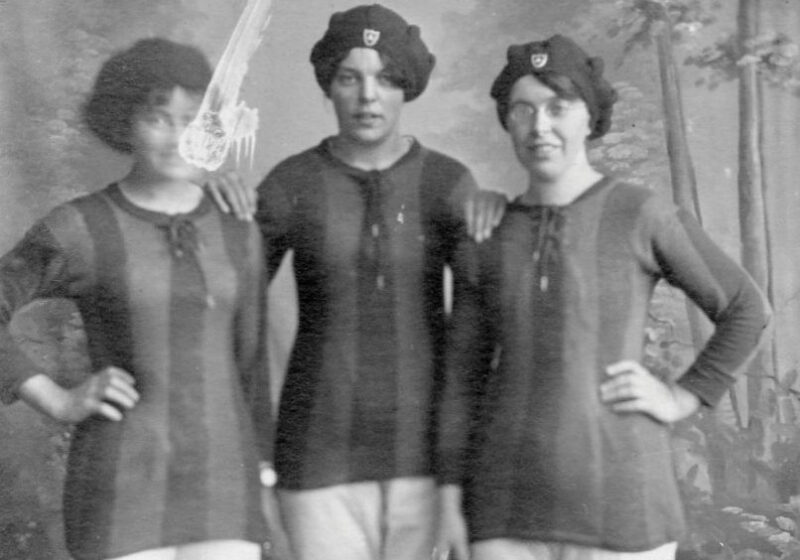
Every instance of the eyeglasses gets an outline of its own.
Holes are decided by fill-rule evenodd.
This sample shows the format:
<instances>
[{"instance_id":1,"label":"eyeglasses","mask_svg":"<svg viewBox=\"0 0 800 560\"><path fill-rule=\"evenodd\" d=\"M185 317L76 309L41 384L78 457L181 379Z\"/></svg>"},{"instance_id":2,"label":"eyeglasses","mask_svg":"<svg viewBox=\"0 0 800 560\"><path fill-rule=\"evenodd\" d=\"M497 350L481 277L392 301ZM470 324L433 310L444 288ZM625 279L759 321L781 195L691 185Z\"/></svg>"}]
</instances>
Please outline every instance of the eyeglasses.
<instances>
[{"instance_id":1,"label":"eyeglasses","mask_svg":"<svg viewBox=\"0 0 800 560\"><path fill-rule=\"evenodd\" d=\"M529 103L523 102L516 102L510 108L507 116L509 121L518 124L530 124L537 113L537 108ZM557 118L565 115L576 104L568 100L557 98L544 104L543 107L545 115L551 118Z\"/></svg>"}]
</instances>

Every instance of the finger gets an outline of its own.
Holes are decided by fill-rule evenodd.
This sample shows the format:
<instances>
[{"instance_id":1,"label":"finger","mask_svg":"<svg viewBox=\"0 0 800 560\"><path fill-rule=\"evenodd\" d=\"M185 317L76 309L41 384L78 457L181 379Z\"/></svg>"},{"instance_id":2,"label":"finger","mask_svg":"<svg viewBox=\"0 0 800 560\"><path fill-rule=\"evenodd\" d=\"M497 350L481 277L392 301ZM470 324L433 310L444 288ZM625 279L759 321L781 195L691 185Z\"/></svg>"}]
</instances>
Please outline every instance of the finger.
<instances>
[{"instance_id":1,"label":"finger","mask_svg":"<svg viewBox=\"0 0 800 560\"><path fill-rule=\"evenodd\" d=\"M488 219L489 210L486 198L484 195L477 205L476 227L480 243L488 238L491 230L489 227L489 217Z\"/></svg>"},{"instance_id":2,"label":"finger","mask_svg":"<svg viewBox=\"0 0 800 560\"><path fill-rule=\"evenodd\" d=\"M231 213L235 215L238 219L242 219L243 211L239 193L236 185L231 179L229 173L218 174L215 179L215 185L225 199Z\"/></svg>"},{"instance_id":3,"label":"finger","mask_svg":"<svg viewBox=\"0 0 800 560\"><path fill-rule=\"evenodd\" d=\"M616 413L651 413L645 403L642 399L632 399L617 402L611 405L611 410Z\"/></svg>"},{"instance_id":4,"label":"finger","mask_svg":"<svg viewBox=\"0 0 800 560\"><path fill-rule=\"evenodd\" d=\"M473 238L476 237L474 208L475 206L473 198L469 197L465 203L465 207L464 207L467 226L468 235Z\"/></svg>"},{"instance_id":5,"label":"finger","mask_svg":"<svg viewBox=\"0 0 800 560\"><path fill-rule=\"evenodd\" d=\"M111 404L106 402L100 402L97 408L97 414L110 420L115 421L121 421L123 418L123 414L118 408Z\"/></svg>"},{"instance_id":6,"label":"finger","mask_svg":"<svg viewBox=\"0 0 800 560\"><path fill-rule=\"evenodd\" d=\"M223 213L231 213L231 208L225 199L220 192L218 184L216 183L216 179L209 181L206 185L207 189L215 203Z\"/></svg>"},{"instance_id":7,"label":"finger","mask_svg":"<svg viewBox=\"0 0 800 560\"><path fill-rule=\"evenodd\" d=\"M642 369L640 364L633 360L623 360L612 364L606 367L606 373L611 376L614 376L626 372L637 372Z\"/></svg>"},{"instance_id":8,"label":"finger","mask_svg":"<svg viewBox=\"0 0 800 560\"><path fill-rule=\"evenodd\" d=\"M124 382L130 385L134 385L136 381L134 377L130 373L123 369L113 366L108 366L102 370L101 369L101 373L107 375L109 379L116 379Z\"/></svg>"},{"instance_id":9,"label":"finger","mask_svg":"<svg viewBox=\"0 0 800 560\"><path fill-rule=\"evenodd\" d=\"M133 394L119 387L109 386L104 392L103 397L103 401L109 402L113 404L116 404L126 409L131 409L138 403L138 394Z\"/></svg>"},{"instance_id":10,"label":"finger","mask_svg":"<svg viewBox=\"0 0 800 560\"><path fill-rule=\"evenodd\" d=\"M610 381L603 383L600 387L600 391L601 401L605 403L613 402L621 400L627 400L642 397L642 392L637 384L632 380L630 374L623 377L618 377L614 378Z\"/></svg>"},{"instance_id":11,"label":"finger","mask_svg":"<svg viewBox=\"0 0 800 560\"><path fill-rule=\"evenodd\" d=\"M113 387L115 391L118 391L124 395L133 402L136 403L140 400L140 395L138 391L131 385L125 382L121 382Z\"/></svg>"},{"instance_id":12,"label":"finger","mask_svg":"<svg viewBox=\"0 0 800 560\"><path fill-rule=\"evenodd\" d=\"M242 179L238 174L235 174L236 181L241 185L243 194L244 194L246 205L247 210L249 215L253 215L257 208L257 192L256 188L248 188Z\"/></svg>"},{"instance_id":13,"label":"finger","mask_svg":"<svg viewBox=\"0 0 800 560\"><path fill-rule=\"evenodd\" d=\"M601 402L608 404L623 399L630 398L626 393L624 388L619 386L601 386L600 391L600 396Z\"/></svg>"},{"instance_id":14,"label":"finger","mask_svg":"<svg viewBox=\"0 0 800 560\"><path fill-rule=\"evenodd\" d=\"M226 185L226 192L228 192L231 198L231 203L236 217L243 220L247 218L246 201L242 191L242 185L233 179L231 174L229 173L222 177Z\"/></svg>"},{"instance_id":15,"label":"finger","mask_svg":"<svg viewBox=\"0 0 800 560\"><path fill-rule=\"evenodd\" d=\"M492 217L492 226L497 227L500 223L504 215L507 202L507 200L505 196L499 193L497 195L494 200L495 200L495 204L493 208Z\"/></svg>"},{"instance_id":16,"label":"finger","mask_svg":"<svg viewBox=\"0 0 800 560\"><path fill-rule=\"evenodd\" d=\"M233 171L229 171L223 177L227 188L226 190L233 196L234 210L238 219L250 221L254 210L254 202L251 190L247 188L239 175Z\"/></svg>"}]
</instances>

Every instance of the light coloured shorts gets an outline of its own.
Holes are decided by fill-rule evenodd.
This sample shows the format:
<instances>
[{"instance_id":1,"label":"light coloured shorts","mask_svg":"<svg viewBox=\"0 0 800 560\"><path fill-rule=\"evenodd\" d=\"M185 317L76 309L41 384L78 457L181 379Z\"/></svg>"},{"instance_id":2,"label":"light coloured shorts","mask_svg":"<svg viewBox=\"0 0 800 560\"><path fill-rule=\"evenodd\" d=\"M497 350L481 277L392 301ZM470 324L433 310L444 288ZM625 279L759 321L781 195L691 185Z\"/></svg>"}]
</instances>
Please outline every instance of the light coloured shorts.
<instances>
[{"instance_id":1,"label":"light coloured shorts","mask_svg":"<svg viewBox=\"0 0 800 560\"><path fill-rule=\"evenodd\" d=\"M473 543L471 547L471 560L674 560L678 543L668 543L654 549L638 552L621 552L582 546L560 543L551 543L511 539L489 539Z\"/></svg>"},{"instance_id":2,"label":"light coloured shorts","mask_svg":"<svg viewBox=\"0 0 800 560\"><path fill-rule=\"evenodd\" d=\"M230 559L243 560L261 560L261 546L256 543L238 540L214 540L177 546L146 550L132 554L114 558L113 560L226 560Z\"/></svg>"},{"instance_id":3,"label":"light coloured shorts","mask_svg":"<svg viewBox=\"0 0 800 560\"><path fill-rule=\"evenodd\" d=\"M434 479L426 477L407 477L378 482L352 483L311 490L277 490L283 523L296 560L429 560L434 547L438 501L438 489Z\"/></svg>"}]
</instances>

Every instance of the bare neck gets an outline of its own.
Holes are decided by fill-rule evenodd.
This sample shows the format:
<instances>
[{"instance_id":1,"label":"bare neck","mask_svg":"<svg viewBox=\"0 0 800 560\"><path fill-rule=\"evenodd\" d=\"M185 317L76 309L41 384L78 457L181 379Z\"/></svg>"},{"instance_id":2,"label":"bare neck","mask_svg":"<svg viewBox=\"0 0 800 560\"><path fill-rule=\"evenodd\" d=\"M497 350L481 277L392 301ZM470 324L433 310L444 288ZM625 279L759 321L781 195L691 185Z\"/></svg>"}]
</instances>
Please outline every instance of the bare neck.
<instances>
[{"instance_id":1,"label":"bare neck","mask_svg":"<svg viewBox=\"0 0 800 560\"><path fill-rule=\"evenodd\" d=\"M558 206L565 206L571 203L602 178L602 174L587 164L573 167L556 179L546 179L529 172L529 187L527 192L522 195L522 200L528 204Z\"/></svg>"},{"instance_id":2,"label":"bare neck","mask_svg":"<svg viewBox=\"0 0 800 560\"><path fill-rule=\"evenodd\" d=\"M187 180L158 180L148 179L140 175L134 167L128 175L118 182L119 188L128 200L138 206L153 211L168 214L179 214L191 212L199 205L203 197L203 189L198 185Z\"/></svg>"},{"instance_id":3,"label":"bare neck","mask_svg":"<svg viewBox=\"0 0 800 560\"><path fill-rule=\"evenodd\" d=\"M333 137L329 143L329 149L332 155L343 162L353 167L367 171L388 169L409 151L413 143L413 139L408 136L403 136L399 134L377 144L362 144L351 141L341 136Z\"/></svg>"}]
</instances>

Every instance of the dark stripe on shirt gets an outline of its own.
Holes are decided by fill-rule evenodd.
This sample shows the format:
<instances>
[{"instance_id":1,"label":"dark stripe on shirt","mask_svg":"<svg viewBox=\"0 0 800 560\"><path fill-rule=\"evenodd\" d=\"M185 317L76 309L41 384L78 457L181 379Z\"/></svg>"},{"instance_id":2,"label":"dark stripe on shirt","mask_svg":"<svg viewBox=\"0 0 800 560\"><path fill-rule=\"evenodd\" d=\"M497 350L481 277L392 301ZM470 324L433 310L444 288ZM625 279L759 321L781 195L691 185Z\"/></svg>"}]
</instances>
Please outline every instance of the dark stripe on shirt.
<instances>
[{"instance_id":1,"label":"dark stripe on shirt","mask_svg":"<svg viewBox=\"0 0 800 560\"><path fill-rule=\"evenodd\" d=\"M94 247L97 289L89 296L78 301L79 310L92 310L81 315L87 323L86 330L95 334L88 341L93 370L97 371L108 366L115 366L133 373L133 339L128 306L127 257L123 235L113 210L105 198L87 196L72 203L81 214ZM116 490L114 485L115 475L119 470L120 445L122 441L123 424L94 416L76 426L73 435L64 492L65 528L68 547L73 553L81 550L83 546L90 546L89 550L107 550L114 522ZM69 520L92 520L84 525L72 525ZM87 324L93 320L101 325ZM85 492L91 488L92 497Z\"/></svg>"},{"instance_id":2,"label":"dark stripe on shirt","mask_svg":"<svg viewBox=\"0 0 800 560\"><path fill-rule=\"evenodd\" d=\"M392 259L392 240L385 220L386 204L391 195L386 181L379 172L370 172L354 177L358 182L364 204L359 251L357 282L357 303L358 309L356 378L353 389L353 406L350 433L351 443L350 472L359 472L365 463L380 462L372 466L375 472L382 472L384 477L392 476L394 468L394 456L381 457L382 452L389 453L394 449L397 426L393 411L397 409L398 343L395 321L394 274Z\"/></svg>"},{"instance_id":3,"label":"dark stripe on shirt","mask_svg":"<svg viewBox=\"0 0 800 560\"><path fill-rule=\"evenodd\" d=\"M202 349L207 290L204 275L195 253L188 250L179 255L173 255L171 267L171 288L169 322L170 350L169 393L169 438L172 454L176 459L168 462L165 508L162 523L164 542L190 542L207 535L207 515L214 505L208 503L207 475L208 447L205 411L206 372L203 368ZM194 518L180 524L173 523L176 515L184 515L189 511ZM175 532L181 529L186 533Z\"/></svg>"},{"instance_id":4,"label":"dark stripe on shirt","mask_svg":"<svg viewBox=\"0 0 800 560\"><path fill-rule=\"evenodd\" d=\"M518 329L516 344L529 345L531 360L544 365L535 374L538 379L538 386L528 383L518 388L526 392L523 410L518 412L519 427L515 431L521 435L514 461L514 472L530 472L530 478L518 478L510 495L511 503L508 509L511 520L525 518L533 503L538 504L537 515L526 520L532 525L546 527L554 523L558 509L557 496L545 481L551 480L558 469L552 450L558 446L558 425L536 425L536 415L541 413L543 418L556 418L563 403L553 397L562 394L563 376L562 341L565 335L564 315L559 311L563 306L564 296L562 255L557 233L550 232L552 227L560 227L561 217L558 212L546 207L531 209L527 215L530 230L527 254L519 255L520 259L528 259L532 272L529 285L520 282L519 289L528 291L529 313L523 316L526 328ZM519 265L513 262L504 264L504 270L519 270ZM539 457L539 461L532 463L526 461L531 456ZM536 480L540 483L531 487L527 480ZM510 366L524 368L526 364L516 363Z\"/></svg>"}]
</instances>

